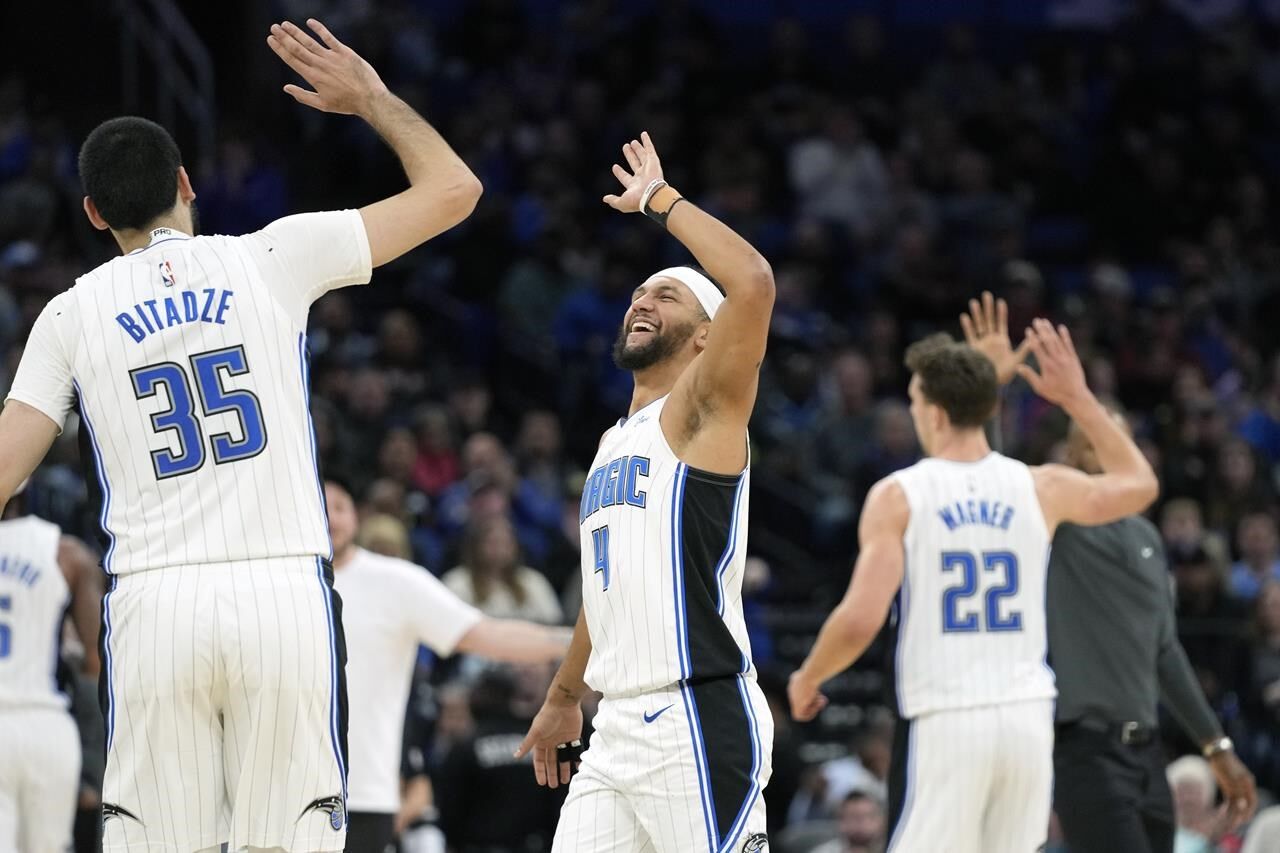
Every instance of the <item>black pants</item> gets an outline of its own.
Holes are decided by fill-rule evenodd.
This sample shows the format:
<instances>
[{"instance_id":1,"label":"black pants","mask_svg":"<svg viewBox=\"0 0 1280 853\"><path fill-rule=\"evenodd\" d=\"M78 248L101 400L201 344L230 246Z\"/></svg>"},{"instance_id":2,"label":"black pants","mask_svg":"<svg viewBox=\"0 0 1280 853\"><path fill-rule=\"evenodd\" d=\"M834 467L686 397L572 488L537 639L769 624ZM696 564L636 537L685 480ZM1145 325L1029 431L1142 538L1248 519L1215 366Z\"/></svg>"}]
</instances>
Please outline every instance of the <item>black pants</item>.
<instances>
[{"instance_id":1,"label":"black pants","mask_svg":"<svg viewBox=\"0 0 1280 853\"><path fill-rule=\"evenodd\" d=\"M347 839L345 849L346 853L383 853L393 840L394 834L394 815L389 813L351 812L348 816Z\"/></svg>"},{"instance_id":2,"label":"black pants","mask_svg":"<svg viewBox=\"0 0 1280 853\"><path fill-rule=\"evenodd\" d=\"M1072 725L1058 728L1054 752L1055 772L1054 804L1071 853L1173 853L1175 830L1172 798L1166 779L1164 758L1158 738L1143 746L1123 745L1117 737Z\"/></svg>"}]
</instances>

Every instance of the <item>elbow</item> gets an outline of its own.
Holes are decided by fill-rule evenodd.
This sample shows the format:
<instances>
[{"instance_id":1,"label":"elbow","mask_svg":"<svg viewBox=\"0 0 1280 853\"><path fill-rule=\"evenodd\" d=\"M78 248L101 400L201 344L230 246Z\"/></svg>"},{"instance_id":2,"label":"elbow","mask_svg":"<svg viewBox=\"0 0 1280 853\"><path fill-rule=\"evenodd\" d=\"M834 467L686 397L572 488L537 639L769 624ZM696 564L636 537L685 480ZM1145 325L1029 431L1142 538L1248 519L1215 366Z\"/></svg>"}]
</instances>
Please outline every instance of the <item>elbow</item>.
<instances>
[{"instance_id":1,"label":"elbow","mask_svg":"<svg viewBox=\"0 0 1280 853\"><path fill-rule=\"evenodd\" d=\"M1159 497L1160 493L1160 487L1159 482L1154 472L1149 471L1138 486L1136 499L1141 501L1141 507L1138 511L1144 511L1153 505Z\"/></svg>"},{"instance_id":2,"label":"elbow","mask_svg":"<svg viewBox=\"0 0 1280 853\"><path fill-rule=\"evenodd\" d=\"M479 179L464 166L456 180L452 182L447 191L451 207L455 212L458 222L465 220L475 209L483 192L483 186Z\"/></svg>"},{"instance_id":3,"label":"elbow","mask_svg":"<svg viewBox=\"0 0 1280 853\"><path fill-rule=\"evenodd\" d=\"M750 266L743 277L743 283L741 290L744 297L758 304L771 307L774 301L776 288L772 267L765 258L757 253Z\"/></svg>"}]
</instances>

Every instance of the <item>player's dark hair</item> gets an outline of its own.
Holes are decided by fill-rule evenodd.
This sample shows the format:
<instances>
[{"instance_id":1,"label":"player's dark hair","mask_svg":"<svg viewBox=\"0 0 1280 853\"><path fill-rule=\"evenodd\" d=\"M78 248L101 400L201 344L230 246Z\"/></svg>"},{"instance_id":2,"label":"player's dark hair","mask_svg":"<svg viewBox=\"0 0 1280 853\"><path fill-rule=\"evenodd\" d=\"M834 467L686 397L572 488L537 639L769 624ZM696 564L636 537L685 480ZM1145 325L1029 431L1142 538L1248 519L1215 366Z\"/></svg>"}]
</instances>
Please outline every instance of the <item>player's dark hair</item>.
<instances>
[{"instance_id":1,"label":"player's dark hair","mask_svg":"<svg viewBox=\"0 0 1280 853\"><path fill-rule=\"evenodd\" d=\"M326 485L332 485L344 491L353 502L358 502L357 493L351 483L339 476L325 474L322 481Z\"/></svg>"},{"instance_id":2,"label":"player's dark hair","mask_svg":"<svg viewBox=\"0 0 1280 853\"><path fill-rule=\"evenodd\" d=\"M137 230L149 224L174 207L178 187L177 169L183 164L178 146L168 132L158 124L140 117L126 116L108 120L99 125L88 135L79 152L78 166L84 192L93 202L101 216L113 230Z\"/></svg>"},{"instance_id":3,"label":"player's dark hair","mask_svg":"<svg viewBox=\"0 0 1280 853\"><path fill-rule=\"evenodd\" d=\"M844 797L841 804L848 804L866 801L875 803L883 809L883 803L878 798L867 792L862 790L853 790Z\"/></svg>"},{"instance_id":4,"label":"player's dark hair","mask_svg":"<svg viewBox=\"0 0 1280 853\"><path fill-rule=\"evenodd\" d=\"M966 344L955 342L948 334L940 333L915 342L907 349L904 360L906 367L919 378L921 391L928 401L941 407L947 414L953 426L960 428L982 427L993 414L998 398L998 383L994 367L984 355Z\"/></svg>"}]
</instances>

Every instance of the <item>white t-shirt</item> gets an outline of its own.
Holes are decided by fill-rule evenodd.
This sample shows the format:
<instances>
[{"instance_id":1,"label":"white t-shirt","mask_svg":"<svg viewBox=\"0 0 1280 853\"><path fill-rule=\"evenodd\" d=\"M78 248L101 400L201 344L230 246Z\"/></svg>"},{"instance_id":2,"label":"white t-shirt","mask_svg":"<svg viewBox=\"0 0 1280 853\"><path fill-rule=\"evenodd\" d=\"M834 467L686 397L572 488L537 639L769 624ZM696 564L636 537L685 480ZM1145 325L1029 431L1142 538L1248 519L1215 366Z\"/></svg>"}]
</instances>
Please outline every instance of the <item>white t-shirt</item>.
<instances>
[{"instance_id":1,"label":"white t-shirt","mask_svg":"<svg viewBox=\"0 0 1280 853\"><path fill-rule=\"evenodd\" d=\"M150 245L111 260L80 277L73 287L51 299L33 326L8 396L38 409L61 427L73 405L79 409L94 472L89 482L106 540L104 568L113 575L169 566L291 556L327 556L330 547L315 459L308 400L305 330L309 306L328 290L370 281L371 259L365 227L357 210L287 216L248 236L188 236L163 227L153 230Z\"/></svg>"},{"instance_id":2,"label":"white t-shirt","mask_svg":"<svg viewBox=\"0 0 1280 853\"><path fill-rule=\"evenodd\" d=\"M397 813L400 805L400 758L405 714L417 649L420 642L442 656L450 656L463 636L485 617L479 611L455 597L429 571L414 564L358 548L353 558L341 568L336 568L334 585L342 600L342 618L348 654L346 671L349 709L349 762L348 807L354 812Z\"/></svg>"},{"instance_id":3,"label":"white t-shirt","mask_svg":"<svg viewBox=\"0 0 1280 853\"><path fill-rule=\"evenodd\" d=\"M458 566L445 573L442 578L444 585L454 594L464 601L478 608L490 617L506 619L521 619L549 625L557 625L563 623L563 613L554 590L543 574L529 567L518 567L515 573L516 580L525 591L525 600L521 604L506 586L496 582L490 585L489 593L484 602L478 601L471 572L463 566Z\"/></svg>"}]
</instances>

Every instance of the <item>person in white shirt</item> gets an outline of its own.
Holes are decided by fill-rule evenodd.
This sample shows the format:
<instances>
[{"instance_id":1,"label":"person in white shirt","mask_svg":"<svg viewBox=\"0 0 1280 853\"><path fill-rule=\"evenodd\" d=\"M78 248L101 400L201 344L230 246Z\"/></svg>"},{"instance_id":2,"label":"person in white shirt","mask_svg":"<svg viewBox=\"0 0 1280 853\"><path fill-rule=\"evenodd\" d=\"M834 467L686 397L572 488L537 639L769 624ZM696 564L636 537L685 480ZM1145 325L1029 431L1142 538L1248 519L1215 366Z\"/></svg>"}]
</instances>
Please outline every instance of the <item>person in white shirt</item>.
<instances>
[{"instance_id":1,"label":"person in white shirt","mask_svg":"<svg viewBox=\"0 0 1280 853\"><path fill-rule=\"evenodd\" d=\"M312 88L289 84L284 91L309 108L363 118L400 157L409 188L360 209L305 213L278 220L244 236L195 235L195 193L174 139L160 126L135 116L110 119L91 132L79 154L85 213L96 228L110 231L123 254L87 273L47 304L32 328L0 419L0 510L43 458L76 406L86 472L104 535L104 568L113 580L103 603L103 702L107 747L102 809L104 850L343 850L346 824L346 701L341 603L333 593L330 551L309 408L306 327L311 304L330 290L368 282L376 269L467 218L482 194L478 179L427 122L389 90L369 64L312 18L309 33L290 23L272 26L267 45Z\"/></svg>"},{"instance_id":2,"label":"person in white shirt","mask_svg":"<svg viewBox=\"0 0 1280 853\"><path fill-rule=\"evenodd\" d=\"M335 587L344 602L343 616L348 652L350 774L348 792L349 824L346 851L381 853L412 815L401 815L400 776L401 742L414 662L420 643L442 657L461 652L507 662L542 662L558 660L568 647L570 630L490 617L458 598L427 570L407 561L373 553L355 544L358 520L353 497L344 486L330 479L324 489L334 553Z\"/></svg>"}]
</instances>

